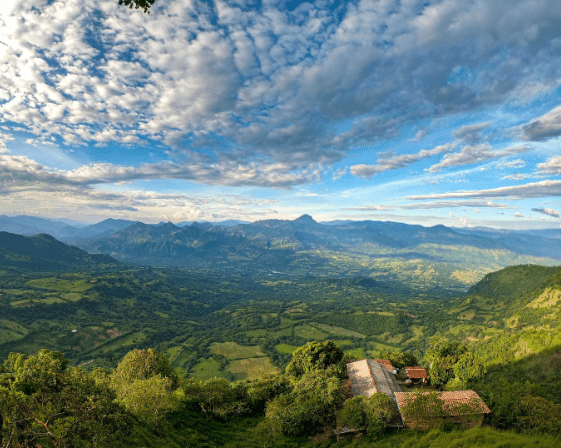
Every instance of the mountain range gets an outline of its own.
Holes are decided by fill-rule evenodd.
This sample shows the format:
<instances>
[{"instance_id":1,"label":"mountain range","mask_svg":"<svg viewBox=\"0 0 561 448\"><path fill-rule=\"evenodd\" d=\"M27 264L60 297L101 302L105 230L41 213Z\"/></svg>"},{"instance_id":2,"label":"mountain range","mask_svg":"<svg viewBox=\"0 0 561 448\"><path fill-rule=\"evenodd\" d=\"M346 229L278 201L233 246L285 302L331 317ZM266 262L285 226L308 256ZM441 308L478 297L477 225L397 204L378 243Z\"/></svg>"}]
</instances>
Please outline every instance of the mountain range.
<instances>
[{"instance_id":1,"label":"mountain range","mask_svg":"<svg viewBox=\"0 0 561 448\"><path fill-rule=\"evenodd\" d=\"M109 219L80 228L61 222L32 217L0 217L0 229L9 227L12 233L30 234L37 230L48 232L57 239L80 248L90 253L106 254L121 262L144 265L231 269L254 273L313 275L356 275L383 276L384 280L394 280L419 284L433 283L434 287L471 285L487 273L510 265L527 264L557 265L561 259L561 229L522 231L499 230L483 228L465 229L451 228L441 225L429 227L393 222L369 221L343 221L320 223L307 214L293 220L265 220L248 223L229 221L221 223L198 222L174 224L170 222L152 225L133 221Z\"/></svg>"}]
</instances>

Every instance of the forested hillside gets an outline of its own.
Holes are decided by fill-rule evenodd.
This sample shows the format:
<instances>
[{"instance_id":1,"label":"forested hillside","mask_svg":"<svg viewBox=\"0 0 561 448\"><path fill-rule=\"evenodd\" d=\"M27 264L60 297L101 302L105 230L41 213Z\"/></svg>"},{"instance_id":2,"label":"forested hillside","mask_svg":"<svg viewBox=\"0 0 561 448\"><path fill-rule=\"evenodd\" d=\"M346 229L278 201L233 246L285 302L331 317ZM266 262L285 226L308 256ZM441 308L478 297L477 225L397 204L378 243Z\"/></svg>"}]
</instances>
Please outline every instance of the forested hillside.
<instances>
[{"instance_id":1,"label":"forested hillside","mask_svg":"<svg viewBox=\"0 0 561 448\"><path fill-rule=\"evenodd\" d=\"M76 247L65 245L48 234L39 234L32 237L28 237L0 231L0 268L17 267L32 270L57 270L64 269L73 270L100 267L104 265L118 265L117 261L108 255L100 254L90 254Z\"/></svg>"}]
</instances>

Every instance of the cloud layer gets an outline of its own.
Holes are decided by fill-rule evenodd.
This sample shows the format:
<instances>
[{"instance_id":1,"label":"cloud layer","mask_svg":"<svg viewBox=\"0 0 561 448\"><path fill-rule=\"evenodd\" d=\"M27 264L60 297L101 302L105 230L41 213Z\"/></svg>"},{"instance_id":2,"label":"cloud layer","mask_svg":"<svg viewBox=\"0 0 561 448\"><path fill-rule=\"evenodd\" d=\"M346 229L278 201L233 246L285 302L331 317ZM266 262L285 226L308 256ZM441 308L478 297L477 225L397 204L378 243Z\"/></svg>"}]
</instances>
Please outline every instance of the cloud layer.
<instances>
[{"instance_id":1,"label":"cloud layer","mask_svg":"<svg viewBox=\"0 0 561 448\"><path fill-rule=\"evenodd\" d=\"M187 185L272 190L243 197L257 215L266 209L275 212L266 201L290 189L312 194L306 188L340 191L347 182L365 188L373 185L386 203L368 200L332 206L344 210L373 211L463 208L488 211L511 207L510 201L560 196L561 157L557 155L554 139L561 136L561 109L558 96L561 80L561 4L554 0L503 0L369 1L328 2L324 0L286 2L223 0L208 2L189 0L158 1L148 15L119 6L117 0L3 0L0 16L0 197L31 202L33 192L77 206L126 213L159 208L161 203L198 213L206 195L160 191L147 193L124 185L152 181L180 181ZM245 205L211 202L214 214L227 216ZM54 146L75 163L64 165L44 155ZM451 183L470 183L463 191L452 191ZM525 211L550 210L525 204ZM335 192L329 201L340 204ZM488 201L501 197L501 205ZM141 149L151 157L140 158Z\"/></svg>"},{"instance_id":2,"label":"cloud layer","mask_svg":"<svg viewBox=\"0 0 561 448\"><path fill-rule=\"evenodd\" d=\"M225 152L234 145L244 152L257 151L276 162L333 162L341 159L350 146L401 134L401 126L409 120L472 110L513 97L526 85L539 81L543 84L559 79L559 70L552 70L549 60L558 56L560 49L551 39L561 15L559 2L542 0L529 5L524 1L462 2L447 0L426 4L419 2L346 2L331 11L323 1L301 4L292 11L268 2L242 6L237 1L195 2L184 0L157 3L150 16L118 7L114 0L85 3L80 0L59 0L55 2L6 0L0 15L3 49L1 61L6 69L0 76L0 113L4 120L21 124L37 135L59 136L67 143L109 142L136 143L147 137L176 147L214 144L214 151ZM523 133L528 140L539 140L559 133L558 107L525 127ZM454 134L465 142L477 140L488 123L463 127ZM350 120L350 130L338 131L335 125L342 120Z\"/></svg>"}]
</instances>

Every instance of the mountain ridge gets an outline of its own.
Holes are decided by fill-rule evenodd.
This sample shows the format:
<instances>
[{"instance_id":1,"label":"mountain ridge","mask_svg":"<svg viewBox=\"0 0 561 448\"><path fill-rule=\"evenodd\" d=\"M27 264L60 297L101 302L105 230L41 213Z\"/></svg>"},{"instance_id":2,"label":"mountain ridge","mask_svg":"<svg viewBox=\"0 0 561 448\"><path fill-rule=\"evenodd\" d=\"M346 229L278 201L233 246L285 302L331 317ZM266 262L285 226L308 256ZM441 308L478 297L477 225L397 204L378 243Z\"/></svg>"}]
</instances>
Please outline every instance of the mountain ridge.
<instances>
[{"instance_id":1,"label":"mountain ridge","mask_svg":"<svg viewBox=\"0 0 561 448\"><path fill-rule=\"evenodd\" d=\"M38 234L32 237L24 236L0 231L0 267L20 267L40 270L51 269L66 269L87 268L107 264L116 265L120 263L108 255L102 254L91 254L79 248L65 244L48 234Z\"/></svg>"}]
</instances>

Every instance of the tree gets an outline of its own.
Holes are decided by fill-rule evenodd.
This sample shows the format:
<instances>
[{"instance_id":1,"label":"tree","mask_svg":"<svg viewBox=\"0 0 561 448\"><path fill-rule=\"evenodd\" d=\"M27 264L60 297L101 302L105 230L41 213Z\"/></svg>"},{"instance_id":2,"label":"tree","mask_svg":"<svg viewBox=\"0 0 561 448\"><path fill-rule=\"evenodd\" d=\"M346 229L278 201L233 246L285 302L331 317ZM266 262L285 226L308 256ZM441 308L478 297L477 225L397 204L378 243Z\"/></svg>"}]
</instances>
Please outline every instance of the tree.
<instances>
[{"instance_id":1,"label":"tree","mask_svg":"<svg viewBox=\"0 0 561 448\"><path fill-rule=\"evenodd\" d=\"M248 384L241 382L236 382L232 383L223 378L216 377L207 381L197 380L191 380L186 382L183 387L187 401L197 405L206 414L209 419L214 416L239 415L247 412L251 409Z\"/></svg>"},{"instance_id":2,"label":"tree","mask_svg":"<svg viewBox=\"0 0 561 448\"><path fill-rule=\"evenodd\" d=\"M299 377L306 373L316 370L324 370L331 368L340 375L344 367L339 365L343 359L344 352L331 341L329 340L323 342L313 341L307 343L294 351L292 360L286 368L286 373L293 377Z\"/></svg>"},{"instance_id":3,"label":"tree","mask_svg":"<svg viewBox=\"0 0 561 448\"><path fill-rule=\"evenodd\" d=\"M413 422L417 423L421 422L425 425L436 425L438 421L436 418L443 417L444 415L443 403L436 392L422 392L418 391L411 394L404 406L400 407L401 412L407 422Z\"/></svg>"},{"instance_id":4,"label":"tree","mask_svg":"<svg viewBox=\"0 0 561 448\"><path fill-rule=\"evenodd\" d=\"M151 348L139 350L139 349L130 351L120 362L114 372L113 377L114 384L118 385L125 384L129 384L136 380L145 380L159 375L171 380L171 386L174 390L178 385L178 376L169 363L168 359L161 353Z\"/></svg>"},{"instance_id":5,"label":"tree","mask_svg":"<svg viewBox=\"0 0 561 448\"><path fill-rule=\"evenodd\" d=\"M283 434L290 435L312 434L323 428L326 424L333 423L335 419L335 409L341 398L341 383L337 378L329 375L325 370L313 370L302 375L299 381L294 383L294 389L289 393L281 394L268 404L266 412L267 419L280 427Z\"/></svg>"},{"instance_id":6,"label":"tree","mask_svg":"<svg viewBox=\"0 0 561 448\"><path fill-rule=\"evenodd\" d=\"M176 409L181 401L181 393L175 393L172 389L172 380L168 378L159 375L143 380L134 380L127 388L126 393L121 394L118 401L122 404L131 412L142 420L152 424L155 428L158 424L159 420L168 413Z\"/></svg>"},{"instance_id":7,"label":"tree","mask_svg":"<svg viewBox=\"0 0 561 448\"><path fill-rule=\"evenodd\" d=\"M166 413L176 409L181 400L183 392L177 391L179 380L176 373L171 367L167 358L152 348L139 350L132 350L121 360L113 374L111 384L117 395L117 400L128 410L141 419L157 427L159 421ZM99 381L103 381L103 376L98 372Z\"/></svg>"},{"instance_id":8,"label":"tree","mask_svg":"<svg viewBox=\"0 0 561 448\"><path fill-rule=\"evenodd\" d=\"M392 416L392 401L386 394L379 392L372 395L368 400L366 404L366 427L368 433L381 433L385 428L387 422L389 422Z\"/></svg>"},{"instance_id":9,"label":"tree","mask_svg":"<svg viewBox=\"0 0 561 448\"><path fill-rule=\"evenodd\" d=\"M38 354L24 359L20 356L10 357L4 365L14 369L8 386L0 386L0 409L4 422L3 442L10 446L19 447L41 445L60 447L108 447L121 445L123 436L128 434L131 420L128 413L115 402L115 395L110 389L101 386L79 368L67 367L68 362L60 353L42 349Z\"/></svg>"},{"instance_id":10,"label":"tree","mask_svg":"<svg viewBox=\"0 0 561 448\"><path fill-rule=\"evenodd\" d=\"M489 419L493 427L501 429L513 429L541 433L545 432L559 435L561 431L561 405L553 402L549 397L548 391L539 385L529 381L523 381L510 382L503 379L489 384L484 391L484 397L492 412Z\"/></svg>"},{"instance_id":11,"label":"tree","mask_svg":"<svg viewBox=\"0 0 561 448\"><path fill-rule=\"evenodd\" d=\"M458 379L457 384L465 384L468 380L481 378L485 372L483 364L474 357L473 353L469 352L466 347L456 342L434 341L425 355L425 359L431 361L430 374L431 383L435 386L439 386L443 387L451 380Z\"/></svg>"},{"instance_id":12,"label":"tree","mask_svg":"<svg viewBox=\"0 0 561 448\"><path fill-rule=\"evenodd\" d=\"M341 428L345 427L359 429L365 426L366 422L365 396L358 396L346 400L342 409L338 414L338 427Z\"/></svg>"},{"instance_id":13,"label":"tree","mask_svg":"<svg viewBox=\"0 0 561 448\"><path fill-rule=\"evenodd\" d=\"M135 8L136 9L142 9L144 12L149 14L149 10L152 5L157 1L155 0L119 0L119 5L123 5L127 6L131 9Z\"/></svg>"},{"instance_id":14,"label":"tree","mask_svg":"<svg viewBox=\"0 0 561 448\"><path fill-rule=\"evenodd\" d=\"M482 362L476 358L473 352L467 352L459 357L458 361L454 364L453 369L455 377L464 383L475 380L481 379L486 374L486 370Z\"/></svg>"}]
</instances>

